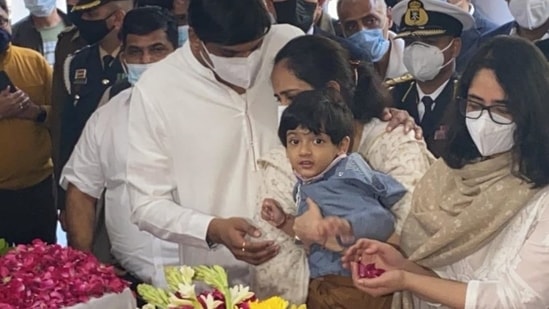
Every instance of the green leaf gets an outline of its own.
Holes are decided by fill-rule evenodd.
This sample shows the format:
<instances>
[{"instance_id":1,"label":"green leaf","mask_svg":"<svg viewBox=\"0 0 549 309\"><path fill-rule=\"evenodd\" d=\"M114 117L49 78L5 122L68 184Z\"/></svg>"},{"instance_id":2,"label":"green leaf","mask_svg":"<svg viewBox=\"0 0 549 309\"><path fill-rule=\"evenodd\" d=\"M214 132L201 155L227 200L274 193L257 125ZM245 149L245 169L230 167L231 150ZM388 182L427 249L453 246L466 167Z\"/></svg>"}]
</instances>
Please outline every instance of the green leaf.
<instances>
[{"instance_id":1,"label":"green leaf","mask_svg":"<svg viewBox=\"0 0 549 309\"><path fill-rule=\"evenodd\" d=\"M7 242L3 239L0 239L0 256L2 256L6 254L11 248Z\"/></svg>"}]
</instances>

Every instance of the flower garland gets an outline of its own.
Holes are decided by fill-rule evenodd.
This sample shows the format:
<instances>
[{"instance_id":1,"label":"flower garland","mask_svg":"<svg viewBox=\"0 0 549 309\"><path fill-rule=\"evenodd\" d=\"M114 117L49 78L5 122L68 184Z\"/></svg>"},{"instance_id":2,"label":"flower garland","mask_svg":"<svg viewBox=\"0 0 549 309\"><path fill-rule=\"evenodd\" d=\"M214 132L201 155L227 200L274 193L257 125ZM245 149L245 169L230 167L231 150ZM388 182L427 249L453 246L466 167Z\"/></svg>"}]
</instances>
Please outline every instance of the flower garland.
<instances>
[{"instance_id":1,"label":"flower garland","mask_svg":"<svg viewBox=\"0 0 549 309\"><path fill-rule=\"evenodd\" d=\"M157 308L162 309L306 309L305 305L298 306L294 305L290 306L288 302L279 297L274 297L264 301L258 301L248 287L239 285L229 288L227 272L220 266L197 266L195 267L184 266L180 267L167 267L165 270L165 275L168 286L168 290L157 288L147 284L138 285L138 292L148 304L141 309L153 309ZM213 290L203 292L197 295L194 282L196 281L205 283L213 288Z\"/></svg>"},{"instance_id":2,"label":"flower garland","mask_svg":"<svg viewBox=\"0 0 549 309\"><path fill-rule=\"evenodd\" d=\"M13 248L0 258L0 308L4 309L17 308L41 308L54 309L67 307L86 302L95 297L100 297L109 293L121 293L129 284L116 276L113 269L99 263L95 257L90 254L57 245L48 245L40 240L36 240L30 245L20 245Z\"/></svg>"}]
</instances>

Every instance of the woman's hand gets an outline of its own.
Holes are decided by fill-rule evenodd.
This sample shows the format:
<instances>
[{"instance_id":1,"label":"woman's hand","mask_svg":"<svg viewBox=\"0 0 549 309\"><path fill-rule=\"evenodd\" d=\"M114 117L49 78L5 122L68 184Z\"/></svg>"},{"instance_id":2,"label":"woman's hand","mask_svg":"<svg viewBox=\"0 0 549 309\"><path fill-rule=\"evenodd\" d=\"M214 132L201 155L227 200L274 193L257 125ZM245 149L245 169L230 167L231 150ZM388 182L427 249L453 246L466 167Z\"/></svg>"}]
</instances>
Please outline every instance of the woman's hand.
<instances>
[{"instance_id":1,"label":"woman's hand","mask_svg":"<svg viewBox=\"0 0 549 309\"><path fill-rule=\"evenodd\" d=\"M423 139L423 135L422 128L416 124L414 118L410 116L407 111L394 108L385 108L381 120L388 122L387 129L388 133L392 131L397 127L401 125L404 127L404 133L406 134L412 130L415 132L415 137L419 140Z\"/></svg>"},{"instance_id":2,"label":"woman's hand","mask_svg":"<svg viewBox=\"0 0 549 309\"><path fill-rule=\"evenodd\" d=\"M371 264L372 263L376 264L376 267L386 270L388 272L392 270L400 270L404 269L408 262L408 261L399 251L389 244L369 239L360 239L356 244L352 246L347 250L342 258L343 266L346 268L350 269L353 263Z\"/></svg>"},{"instance_id":3,"label":"woman's hand","mask_svg":"<svg viewBox=\"0 0 549 309\"><path fill-rule=\"evenodd\" d=\"M395 270L387 271L380 276L375 278L360 278L358 274L358 263L354 262L351 262L352 279L356 288L367 293L372 296L377 297L404 290L406 286L407 274L404 270Z\"/></svg>"}]
</instances>

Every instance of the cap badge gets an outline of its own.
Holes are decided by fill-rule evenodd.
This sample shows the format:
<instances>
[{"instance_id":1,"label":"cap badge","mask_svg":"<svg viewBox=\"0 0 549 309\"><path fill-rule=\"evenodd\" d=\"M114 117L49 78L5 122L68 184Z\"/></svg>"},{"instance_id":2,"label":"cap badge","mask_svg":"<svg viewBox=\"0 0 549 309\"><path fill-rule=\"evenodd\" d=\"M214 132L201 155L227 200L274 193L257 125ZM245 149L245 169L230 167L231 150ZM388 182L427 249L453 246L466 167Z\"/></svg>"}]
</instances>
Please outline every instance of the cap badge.
<instances>
[{"instance_id":1,"label":"cap badge","mask_svg":"<svg viewBox=\"0 0 549 309\"><path fill-rule=\"evenodd\" d=\"M411 0L408 4L407 10L405 14L404 23L407 26L424 26L429 22L429 17L423 6L423 2L416 0Z\"/></svg>"}]
</instances>

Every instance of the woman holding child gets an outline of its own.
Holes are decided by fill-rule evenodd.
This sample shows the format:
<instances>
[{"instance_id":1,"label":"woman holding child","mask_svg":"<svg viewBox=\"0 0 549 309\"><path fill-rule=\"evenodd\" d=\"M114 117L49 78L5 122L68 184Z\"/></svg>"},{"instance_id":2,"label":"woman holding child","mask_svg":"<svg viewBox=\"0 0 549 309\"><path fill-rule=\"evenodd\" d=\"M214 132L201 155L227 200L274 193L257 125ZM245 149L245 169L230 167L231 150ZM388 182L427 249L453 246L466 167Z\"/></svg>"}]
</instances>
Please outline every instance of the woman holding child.
<instances>
[{"instance_id":1,"label":"woman holding child","mask_svg":"<svg viewBox=\"0 0 549 309\"><path fill-rule=\"evenodd\" d=\"M413 188L429 167L433 157L428 151L423 140L416 140L412 133L404 134L399 130L388 132L386 123L379 120L390 98L372 69L362 65L351 65L345 51L336 43L324 38L312 36L303 36L295 39L286 45L277 55L272 75L273 88L282 105L288 105L298 93L309 90L327 88L338 90L352 113L354 118L349 151L360 153L373 169L389 174L401 183L407 191L403 198L390 208L395 217L395 231L392 241L397 244L402 224L409 210ZM315 242L321 245L326 245L326 241L320 238L314 239L303 233L300 227L314 225L308 218L317 216L313 213L319 209L312 207L292 223L297 210L293 192L296 178L289 163L285 149L281 145L280 149L275 149L267 156L260 160L264 183L260 198L264 208L272 209L275 202L287 215L289 219L274 225L261 218L263 213L259 210L255 222L263 231L263 238L277 241L281 247L280 254L270 261L257 267L255 273L255 288L260 296L271 294L279 294L297 303L303 302L310 293L308 304L312 308L350 308L355 304L362 304L367 295L354 288L349 274L342 276L338 274L314 277L309 290L309 270L307 266L307 257L302 247L294 244L294 238L283 231L297 232L296 236L309 243ZM326 289L330 290L329 295L319 295ZM391 301L389 297L380 301L385 304Z\"/></svg>"},{"instance_id":2,"label":"woman holding child","mask_svg":"<svg viewBox=\"0 0 549 309\"><path fill-rule=\"evenodd\" d=\"M497 37L482 47L470 62L461 79L453 124L450 129L449 151L432 166L416 187L409 216L402 229L401 246L405 256L386 243L366 239L360 240L345 253L344 262L351 267L355 286L373 296L394 294L393 308L468 308L519 308L524 309L545 308L549 306L549 158L549 65L532 43L513 37ZM387 271L376 279L359 279L357 272L358 262L375 264Z\"/></svg>"}]
</instances>

